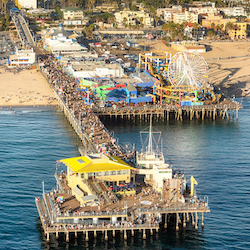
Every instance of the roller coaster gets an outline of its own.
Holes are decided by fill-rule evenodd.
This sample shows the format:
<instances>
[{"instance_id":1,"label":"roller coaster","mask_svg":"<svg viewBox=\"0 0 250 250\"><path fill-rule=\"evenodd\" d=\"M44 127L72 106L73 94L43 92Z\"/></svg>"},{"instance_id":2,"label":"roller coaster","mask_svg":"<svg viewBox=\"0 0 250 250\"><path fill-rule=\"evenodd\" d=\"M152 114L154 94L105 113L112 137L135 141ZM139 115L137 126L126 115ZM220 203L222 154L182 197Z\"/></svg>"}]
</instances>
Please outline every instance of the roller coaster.
<instances>
[{"instance_id":1,"label":"roller coaster","mask_svg":"<svg viewBox=\"0 0 250 250\"><path fill-rule=\"evenodd\" d=\"M146 71L156 79L153 88L153 94L160 97L160 103L162 104L163 100L166 102L170 102L173 100L181 105L182 102L188 101L194 104L198 104L202 105L205 101L206 104L217 102L221 96L214 93L213 88L207 81L208 69L207 63L201 55L195 52L182 51L172 56L171 52L161 51L156 51L153 53L164 53L165 55L161 56L151 53L139 54L139 70L144 66Z\"/></svg>"}]
</instances>

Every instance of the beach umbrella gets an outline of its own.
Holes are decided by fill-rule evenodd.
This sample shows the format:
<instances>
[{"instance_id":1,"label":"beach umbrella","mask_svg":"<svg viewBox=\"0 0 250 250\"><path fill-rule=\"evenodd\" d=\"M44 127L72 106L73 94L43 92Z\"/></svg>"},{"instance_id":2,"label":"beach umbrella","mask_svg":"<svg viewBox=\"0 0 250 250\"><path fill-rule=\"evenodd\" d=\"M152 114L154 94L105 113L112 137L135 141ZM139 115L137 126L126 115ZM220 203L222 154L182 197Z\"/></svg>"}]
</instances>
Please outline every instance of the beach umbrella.
<instances>
[{"instance_id":1,"label":"beach umbrella","mask_svg":"<svg viewBox=\"0 0 250 250\"><path fill-rule=\"evenodd\" d=\"M119 187L124 187L124 184L119 184Z\"/></svg>"},{"instance_id":2,"label":"beach umbrella","mask_svg":"<svg viewBox=\"0 0 250 250\"><path fill-rule=\"evenodd\" d=\"M113 187L110 187L107 189L112 190L113 190Z\"/></svg>"},{"instance_id":3,"label":"beach umbrella","mask_svg":"<svg viewBox=\"0 0 250 250\"><path fill-rule=\"evenodd\" d=\"M61 195L59 195L56 200L58 201L56 202L59 202L63 201L64 197Z\"/></svg>"}]
</instances>

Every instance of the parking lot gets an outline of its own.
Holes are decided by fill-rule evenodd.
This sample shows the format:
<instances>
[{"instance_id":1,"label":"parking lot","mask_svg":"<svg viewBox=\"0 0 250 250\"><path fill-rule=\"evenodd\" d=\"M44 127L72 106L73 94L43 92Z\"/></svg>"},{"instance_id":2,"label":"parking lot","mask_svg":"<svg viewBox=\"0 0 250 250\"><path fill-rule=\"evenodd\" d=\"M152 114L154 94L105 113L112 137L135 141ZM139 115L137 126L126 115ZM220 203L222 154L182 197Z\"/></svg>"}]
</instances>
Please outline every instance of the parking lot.
<instances>
[{"instance_id":1,"label":"parking lot","mask_svg":"<svg viewBox=\"0 0 250 250\"><path fill-rule=\"evenodd\" d=\"M9 32L3 31L4 32L0 32L0 60L7 59L10 55L15 53L17 47L19 50L21 47L20 42L14 42L10 39Z\"/></svg>"}]
</instances>

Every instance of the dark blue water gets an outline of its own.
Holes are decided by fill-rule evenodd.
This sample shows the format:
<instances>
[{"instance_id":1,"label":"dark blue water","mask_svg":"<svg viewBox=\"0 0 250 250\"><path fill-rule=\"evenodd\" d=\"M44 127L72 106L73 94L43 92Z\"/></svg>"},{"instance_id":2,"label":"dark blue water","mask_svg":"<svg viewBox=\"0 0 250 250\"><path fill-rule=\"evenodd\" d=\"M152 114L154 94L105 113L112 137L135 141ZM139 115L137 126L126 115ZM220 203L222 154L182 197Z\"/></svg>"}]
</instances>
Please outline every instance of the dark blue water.
<instances>
[{"instance_id":1,"label":"dark blue water","mask_svg":"<svg viewBox=\"0 0 250 250\"><path fill-rule=\"evenodd\" d=\"M38 218L38 215L33 198L42 194L42 188L41 181L45 180L45 190L50 190L55 187L54 173L56 160L67 157L73 157L79 155L77 150L80 142L61 112L52 109L17 109L15 113L7 111L0 111L0 213L0 249L249 249L250 215L250 123L249 111L250 107L250 99L243 99L244 109L240 111L239 120L195 121L160 123L154 123L154 127L162 132L164 153L167 160L176 169L182 170L189 179L192 174L198 182L197 193L203 196L208 195L211 213L205 215L205 228L195 231L190 225L187 229L176 232L170 228L144 240L138 233L126 242L122 240L122 236L105 242L103 236L99 235L97 240L91 239L86 243L81 235L78 239L71 238L68 244L62 237L57 241L52 237L50 245L46 243ZM136 147L140 149L140 138L139 131L149 125L145 123L138 124L121 122L107 122L107 127L113 130L121 142L136 142Z\"/></svg>"}]
</instances>

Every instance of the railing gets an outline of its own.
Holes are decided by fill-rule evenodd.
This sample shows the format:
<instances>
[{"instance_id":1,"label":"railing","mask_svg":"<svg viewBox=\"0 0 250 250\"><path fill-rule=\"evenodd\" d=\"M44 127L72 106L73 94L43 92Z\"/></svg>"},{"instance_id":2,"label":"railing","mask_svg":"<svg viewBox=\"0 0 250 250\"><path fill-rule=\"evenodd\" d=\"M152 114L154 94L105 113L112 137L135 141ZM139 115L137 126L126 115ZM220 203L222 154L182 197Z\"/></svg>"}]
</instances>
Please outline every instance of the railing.
<instances>
[{"instance_id":1,"label":"railing","mask_svg":"<svg viewBox=\"0 0 250 250\"><path fill-rule=\"evenodd\" d=\"M169 207L161 208L157 207L147 208L138 208L138 213L144 213L157 212L161 213L168 212L184 212L189 211L200 210L209 211L208 203L196 204L189 204L185 203L185 205L177 205L175 204L174 206L170 205Z\"/></svg>"},{"instance_id":2,"label":"railing","mask_svg":"<svg viewBox=\"0 0 250 250\"><path fill-rule=\"evenodd\" d=\"M115 197L115 201L118 201L118 199L116 195L113 190L109 190L114 196ZM101 181L108 191L108 187L106 183L102 180Z\"/></svg>"},{"instance_id":3,"label":"railing","mask_svg":"<svg viewBox=\"0 0 250 250\"><path fill-rule=\"evenodd\" d=\"M47 209L46 208L50 221L52 221L51 214L50 215L49 205L48 207L46 196L47 194L44 193L43 196L43 200L44 198L45 205Z\"/></svg>"},{"instance_id":4,"label":"railing","mask_svg":"<svg viewBox=\"0 0 250 250\"><path fill-rule=\"evenodd\" d=\"M60 219L60 217L66 217L69 219L77 218L78 217L82 218L97 217L116 217L122 216L123 217L127 215L127 211L125 210L121 211L123 212L112 212L108 211L94 212L89 212L71 213L67 213L59 215L56 216L57 219ZM61 218L63 219L65 218Z\"/></svg>"},{"instance_id":5,"label":"railing","mask_svg":"<svg viewBox=\"0 0 250 250\"><path fill-rule=\"evenodd\" d=\"M61 182L58 177L57 173L55 173L55 176L54 174L56 180L59 187L59 189L61 193L65 193L65 190L62 185Z\"/></svg>"},{"instance_id":6,"label":"railing","mask_svg":"<svg viewBox=\"0 0 250 250\"><path fill-rule=\"evenodd\" d=\"M123 229L126 230L147 229L158 229L159 227L159 223L155 222L155 223L136 224L131 224L127 223L123 225L119 224L120 225L109 224L105 226L101 225L103 224L93 225L83 225L77 226L77 225L72 228L68 228L64 225L63 224L63 229L61 228L60 230L57 226L49 227L48 227L47 231L53 231L64 232L64 230L67 232L83 231L88 230L88 231L101 230L119 230Z\"/></svg>"},{"instance_id":7,"label":"railing","mask_svg":"<svg viewBox=\"0 0 250 250\"><path fill-rule=\"evenodd\" d=\"M88 181L89 180L82 180L83 183L86 184L89 189L89 190L92 192L93 196L94 194L99 201L99 196L98 195L92 187Z\"/></svg>"},{"instance_id":8,"label":"railing","mask_svg":"<svg viewBox=\"0 0 250 250\"><path fill-rule=\"evenodd\" d=\"M93 141L90 141L88 134L84 131L82 126L78 123L75 117L70 111L64 101L58 94L54 88L54 86L53 86L48 78L48 77L40 67L38 64L38 66L41 72L45 78L52 88L57 99L58 100L61 102L64 107L64 110L67 110L69 116L71 116L71 119L75 120L76 125L77 123L82 132L80 138L81 136L81 139L86 141L90 147L92 152L95 153L96 153L96 150L92 142ZM84 136L84 140L83 138Z\"/></svg>"},{"instance_id":9,"label":"railing","mask_svg":"<svg viewBox=\"0 0 250 250\"><path fill-rule=\"evenodd\" d=\"M50 194L48 197L50 205L52 211L51 211L54 218L55 220L57 216L54 205L51 199Z\"/></svg>"}]
</instances>

